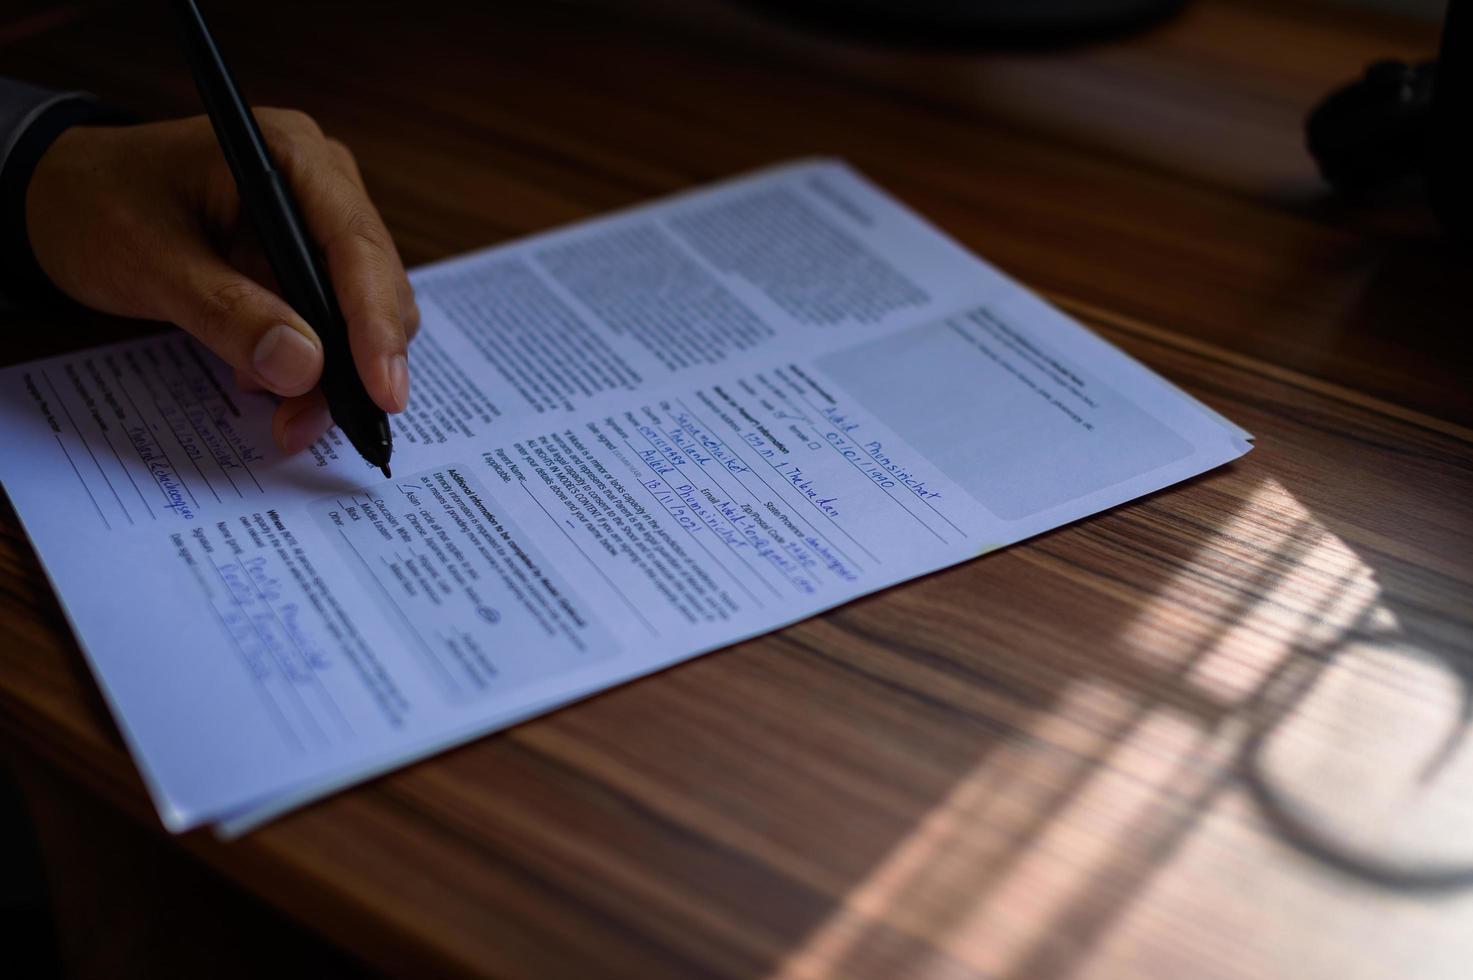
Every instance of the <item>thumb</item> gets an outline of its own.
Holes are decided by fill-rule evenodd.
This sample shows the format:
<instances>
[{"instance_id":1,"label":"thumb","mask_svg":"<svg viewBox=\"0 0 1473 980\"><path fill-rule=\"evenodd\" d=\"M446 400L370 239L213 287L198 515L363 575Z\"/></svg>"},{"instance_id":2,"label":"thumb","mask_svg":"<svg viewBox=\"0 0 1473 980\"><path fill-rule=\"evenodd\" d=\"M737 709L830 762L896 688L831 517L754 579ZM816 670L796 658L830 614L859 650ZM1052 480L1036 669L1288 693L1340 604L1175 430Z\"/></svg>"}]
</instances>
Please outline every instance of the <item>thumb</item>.
<instances>
[{"instance_id":1,"label":"thumb","mask_svg":"<svg viewBox=\"0 0 1473 980\"><path fill-rule=\"evenodd\" d=\"M309 325L280 297L231 266L214 253L202 250L180 257L171 270L161 312L238 371L257 380L265 388L281 396L300 396L316 386L323 364L321 341Z\"/></svg>"}]
</instances>

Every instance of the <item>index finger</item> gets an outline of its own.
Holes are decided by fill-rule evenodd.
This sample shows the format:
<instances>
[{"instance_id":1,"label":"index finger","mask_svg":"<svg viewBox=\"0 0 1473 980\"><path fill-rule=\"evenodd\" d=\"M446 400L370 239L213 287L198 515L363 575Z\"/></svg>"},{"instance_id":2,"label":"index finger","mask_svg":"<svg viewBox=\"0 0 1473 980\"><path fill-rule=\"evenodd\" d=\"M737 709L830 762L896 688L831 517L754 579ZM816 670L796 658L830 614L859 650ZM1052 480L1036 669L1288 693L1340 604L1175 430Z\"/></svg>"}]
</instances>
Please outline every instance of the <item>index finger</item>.
<instances>
[{"instance_id":1,"label":"index finger","mask_svg":"<svg viewBox=\"0 0 1473 980\"><path fill-rule=\"evenodd\" d=\"M412 342L420 326L420 312L417 305L413 288L396 245L390 235L389 246L396 271L397 290L401 322L404 328L407 341ZM341 168L366 195L367 189L361 171L354 156L345 144L329 137L327 141L330 152Z\"/></svg>"}]
</instances>

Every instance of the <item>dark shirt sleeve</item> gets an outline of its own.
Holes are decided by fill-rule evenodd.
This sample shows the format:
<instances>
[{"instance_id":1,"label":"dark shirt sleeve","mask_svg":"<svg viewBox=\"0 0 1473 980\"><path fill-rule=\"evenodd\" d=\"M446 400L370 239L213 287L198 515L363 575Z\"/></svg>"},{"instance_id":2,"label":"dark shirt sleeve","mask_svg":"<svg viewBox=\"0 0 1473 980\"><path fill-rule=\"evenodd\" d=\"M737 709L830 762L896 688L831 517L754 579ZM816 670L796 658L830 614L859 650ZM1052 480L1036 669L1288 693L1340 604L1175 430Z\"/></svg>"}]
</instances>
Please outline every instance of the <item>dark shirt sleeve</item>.
<instances>
[{"instance_id":1,"label":"dark shirt sleeve","mask_svg":"<svg viewBox=\"0 0 1473 980\"><path fill-rule=\"evenodd\" d=\"M67 128L80 122L99 121L107 114L95 97L82 92L57 92L12 79L0 78L0 307L51 297L57 294L37 264L31 250L26 224L25 197L32 173L47 148Z\"/></svg>"}]
</instances>

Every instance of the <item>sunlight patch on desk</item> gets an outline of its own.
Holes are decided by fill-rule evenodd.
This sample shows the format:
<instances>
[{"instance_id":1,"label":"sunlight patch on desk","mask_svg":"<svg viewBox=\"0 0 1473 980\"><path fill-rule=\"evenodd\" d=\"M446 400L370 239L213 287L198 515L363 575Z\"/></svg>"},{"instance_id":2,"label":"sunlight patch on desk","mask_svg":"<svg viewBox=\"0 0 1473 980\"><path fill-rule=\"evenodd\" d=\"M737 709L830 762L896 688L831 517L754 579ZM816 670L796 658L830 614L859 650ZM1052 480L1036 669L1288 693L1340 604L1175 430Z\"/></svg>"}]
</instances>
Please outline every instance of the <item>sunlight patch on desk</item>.
<instances>
[{"instance_id":1,"label":"sunlight patch on desk","mask_svg":"<svg viewBox=\"0 0 1473 980\"><path fill-rule=\"evenodd\" d=\"M1159 708L1142 715L1134 698L1112 685L1087 681L1065 691L1057 709L1038 718L1034 741L1006 743L963 779L865 879L845 895L841 908L784 962L776 976L795 978L845 976L857 962L885 956L871 931L881 921L936 951L934 963L896 962L897 971L919 979L955 975L958 966L987 975L1005 975L1056 937L1052 930L1080 904L1122 853L1141 840L1163 791L1201 781L1200 767L1190 764L1204 749L1205 737L1191 717L1172 708ZM991 886L978 893L978 880L991 880Z\"/></svg>"},{"instance_id":2,"label":"sunlight patch on desk","mask_svg":"<svg viewBox=\"0 0 1473 980\"><path fill-rule=\"evenodd\" d=\"M1342 900L1357 884L1340 868L1298 852L1245 786L1245 767L1347 853L1419 872L1473 865L1473 755L1458 742L1463 686L1446 664L1408 652L1407 630L1383 594L1374 568L1279 483L1270 479L1245 490L1238 511L1180 519L1169 507L1143 507L1122 517L1189 540L1195 554L1163 581L1116 637L1103 637L1091 672L1061 679L1058 695L1026 723L1025 734L994 747L843 897L835 913L784 959L779 977L839 977L876 962L920 980L973 972L999 977L1132 975L1142 965L1232 962L1234 975L1355 975L1364 954L1342 942L1248 949L1224 937L1265 934L1291 909L1302 923L1324 908L1326 937L1358 934L1382 943L1385 897L1359 904ZM1473 934L1448 932L1448 917L1412 893L1402 913L1447 934L1448 949L1473 957ZM1105 549L1094 557L1118 577L1099 580L1101 590L1130 589L1130 557ZM1460 962L1447 950L1409 951L1427 964ZM1455 897L1473 913L1473 888Z\"/></svg>"},{"instance_id":3,"label":"sunlight patch on desk","mask_svg":"<svg viewBox=\"0 0 1473 980\"><path fill-rule=\"evenodd\" d=\"M1221 518L1210 541L1204 541L1196 562L1182 568L1141 610L1121 638L1121 648L1154 669L1181 673L1184 685L1225 708L1249 702L1296 651L1336 646L1344 640L1347 627L1370 614L1380 630L1396 630L1395 616L1378 604L1379 590L1372 570L1346 542L1324 528L1279 482L1270 479L1256 486L1238 513ZM1159 641L1164 634L1177 641L1166 646Z\"/></svg>"}]
</instances>

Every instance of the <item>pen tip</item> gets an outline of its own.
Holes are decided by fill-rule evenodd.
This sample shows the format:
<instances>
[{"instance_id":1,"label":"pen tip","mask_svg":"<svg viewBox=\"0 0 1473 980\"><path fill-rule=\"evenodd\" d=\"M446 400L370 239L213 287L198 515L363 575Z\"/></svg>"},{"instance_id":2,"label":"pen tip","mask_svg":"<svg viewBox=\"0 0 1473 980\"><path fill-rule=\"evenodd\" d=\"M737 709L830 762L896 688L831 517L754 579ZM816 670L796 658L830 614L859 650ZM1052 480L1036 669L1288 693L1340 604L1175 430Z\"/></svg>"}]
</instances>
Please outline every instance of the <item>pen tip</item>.
<instances>
[{"instance_id":1,"label":"pen tip","mask_svg":"<svg viewBox=\"0 0 1473 980\"><path fill-rule=\"evenodd\" d=\"M391 473L389 465L386 463L381 466L381 469L385 478L391 478Z\"/></svg>"}]
</instances>

